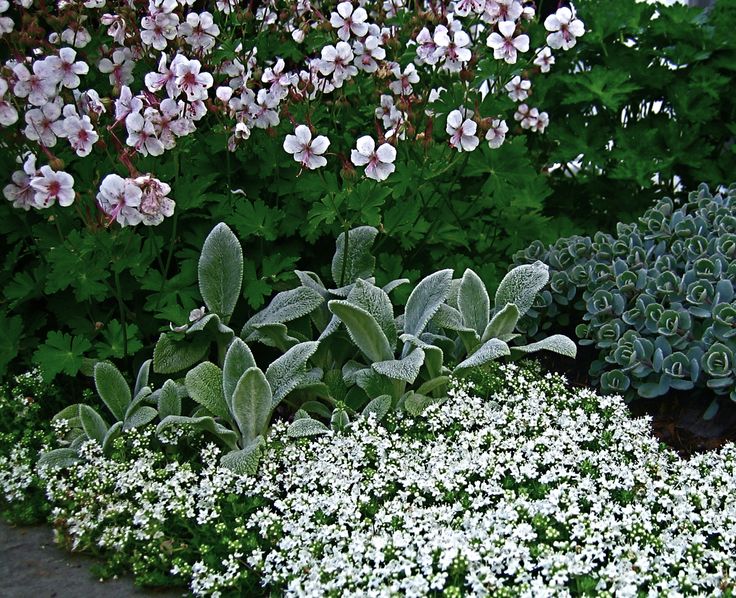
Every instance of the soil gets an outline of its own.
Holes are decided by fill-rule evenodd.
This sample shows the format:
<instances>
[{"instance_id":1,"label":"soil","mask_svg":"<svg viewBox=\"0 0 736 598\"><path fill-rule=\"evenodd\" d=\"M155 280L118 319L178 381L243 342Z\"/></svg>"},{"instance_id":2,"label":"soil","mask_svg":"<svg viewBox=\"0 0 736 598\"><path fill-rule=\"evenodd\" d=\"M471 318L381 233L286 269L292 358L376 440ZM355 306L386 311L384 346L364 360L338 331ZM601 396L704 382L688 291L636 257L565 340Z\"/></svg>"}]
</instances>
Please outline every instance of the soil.
<instances>
[{"instance_id":1,"label":"soil","mask_svg":"<svg viewBox=\"0 0 736 598\"><path fill-rule=\"evenodd\" d=\"M139 598L143 596L169 598L184 596L184 589L177 591L170 590L162 591L140 589L134 586L132 578L120 578L101 582L92 574L91 569L98 561L94 558L65 551L55 545L51 528L45 525L14 527L0 521L0 595L4 598L78 598L82 597Z\"/></svg>"}]
</instances>

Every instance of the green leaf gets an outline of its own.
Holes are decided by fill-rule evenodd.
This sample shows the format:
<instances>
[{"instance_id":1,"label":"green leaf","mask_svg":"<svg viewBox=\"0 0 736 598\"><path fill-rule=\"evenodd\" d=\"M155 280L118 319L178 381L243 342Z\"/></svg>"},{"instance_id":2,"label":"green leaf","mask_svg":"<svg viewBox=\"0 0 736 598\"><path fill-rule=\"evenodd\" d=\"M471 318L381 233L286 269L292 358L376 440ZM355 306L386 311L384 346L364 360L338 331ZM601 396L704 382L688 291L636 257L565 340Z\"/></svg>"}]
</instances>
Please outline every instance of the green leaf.
<instances>
[{"instance_id":1,"label":"green leaf","mask_svg":"<svg viewBox=\"0 0 736 598\"><path fill-rule=\"evenodd\" d=\"M408 298L405 311L404 332L417 337L423 332L427 324L448 297L450 292L453 273L452 269L445 269L434 273L424 278L414 289Z\"/></svg>"},{"instance_id":2,"label":"green leaf","mask_svg":"<svg viewBox=\"0 0 736 598\"><path fill-rule=\"evenodd\" d=\"M152 359L147 359L149 360L144 361L139 370L137 375L133 393L134 397L138 396L142 389L148 386L149 382L149 378L150 370L152 363Z\"/></svg>"},{"instance_id":3,"label":"green leaf","mask_svg":"<svg viewBox=\"0 0 736 598\"><path fill-rule=\"evenodd\" d=\"M517 266L507 273L498 287L495 298L495 306L505 306L510 303L515 304L522 316L529 310L537 294L547 283L549 279L549 268L539 260L533 264Z\"/></svg>"},{"instance_id":4,"label":"green leaf","mask_svg":"<svg viewBox=\"0 0 736 598\"><path fill-rule=\"evenodd\" d=\"M518 307L512 303L508 303L500 311L495 314L482 334L481 341L484 342L493 338L499 338L506 341L506 336L512 334L517 324L520 317L520 313Z\"/></svg>"},{"instance_id":5,"label":"green leaf","mask_svg":"<svg viewBox=\"0 0 736 598\"><path fill-rule=\"evenodd\" d=\"M199 261L198 268L198 276L200 292L210 312L218 314L223 320L227 321L233 312L240 293L243 277L243 253L240 243L228 226L221 222L214 228L205 241Z\"/></svg>"},{"instance_id":6,"label":"green leaf","mask_svg":"<svg viewBox=\"0 0 736 598\"><path fill-rule=\"evenodd\" d=\"M375 318L365 310L344 300L333 300L328 303L329 310L341 320L345 325L351 338L357 347L372 361L381 361L393 359L393 351L386 336Z\"/></svg>"},{"instance_id":7,"label":"green leaf","mask_svg":"<svg viewBox=\"0 0 736 598\"><path fill-rule=\"evenodd\" d=\"M329 428L319 421L314 419L306 418L302 418L294 421L287 430L287 437L292 438L298 438L314 436L329 433Z\"/></svg>"},{"instance_id":8,"label":"green leaf","mask_svg":"<svg viewBox=\"0 0 736 598\"><path fill-rule=\"evenodd\" d=\"M99 362L95 365L94 372L94 379L96 388L100 397L117 421L122 421L125 417L126 411L131 401L131 392L129 386L120 372L115 366L107 362Z\"/></svg>"},{"instance_id":9,"label":"green leaf","mask_svg":"<svg viewBox=\"0 0 736 598\"><path fill-rule=\"evenodd\" d=\"M56 331L52 331L47 334L46 342L37 349L33 356L33 362L40 366L44 381L51 382L58 373L64 373L73 376L77 374L83 363L84 353L92 348L91 344L86 338L79 336L72 336Z\"/></svg>"},{"instance_id":10,"label":"green leaf","mask_svg":"<svg viewBox=\"0 0 736 598\"><path fill-rule=\"evenodd\" d=\"M284 397L301 383L306 373L306 366L307 362L317 350L320 341L307 341L294 346L283 355L270 364L266 371L265 376L273 392L273 408L277 405Z\"/></svg>"},{"instance_id":11,"label":"green leaf","mask_svg":"<svg viewBox=\"0 0 736 598\"><path fill-rule=\"evenodd\" d=\"M265 443L263 437L259 436L252 441L244 449L229 452L222 457L220 462L221 466L231 470L236 473L242 475L255 475L260 461Z\"/></svg>"},{"instance_id":12,"label":"green leaf","mask_svg":"<svg viewBox=\"0 0 736 598\"><path fill-rule=\"evenodd\" d=\"M163 332L155 346L153 360L154 372L162 374L169 374L181 371L190 367L205 357L209 350L210 340L204 336L197 336L183 340L177 340L173 334Z\"/></svg>"},{"instance_id":13,"label":"green leaf","mask_svg":"<svg viewBox=\"0 0 736 598\"><path fill-rule=\"evenodd\" d=\"M256 314L247 321L241 332L241 337L246 337L253 331L256 324L270 324L277 323L282 324L302 317L310 313L322 304L324 300L321 294L312 288L302 286L291 290L278 293L272 300L266 308Z\"/></svg>"},{"instance_id":14,"label":"green leaf","mask_svg":"<svg viewBox=\"0 0 736 598\"><path fill-rule=\"evenodd\" d=\"M468 268L465 271L460 284L458 296L458 306L465 326L475 330L480 336L488 324L490 316L490 298L485 286L480 278L473 270Z\"/></svg>"},{"instance_id":15,"label":"green leaf","mask_svg":"<svg viewBox=\"0 0 736 598\"><path fill-rule=\"evenodd\" d=\"M23 323L20 316L7 317L4 313L0 313L0 331L3 331L0 335L0 378L2 377L8 364L15 358L18 353L19 345L22 334Z\"/></svg>"},{"instance_id":16,"label":"green leaf","mask_svg":"<svg viewBox=\"0 0 736 598\"><path fill-rule=\"evenodd\" d=\"M371 226L361 226L348 231L347 244L347 259L345 259L345 232L340 234L336 243L336 250L332 262L331 272L334 283L339 287L349 284L359 278L367 278L372 275L375 264L375 259L371 252L372 245L378 233L377 229Z\"/></svg>"},{"instance_id":17,"label":"green leaf","mask_svg":"<svg viewBox=\"0 0 736 598\"><path fill-rule=\"evenodd\" d=\"M408 414L415 417L421 415L430 405L443 402L445 400L430 397L414 392L410 392L404 402L404 408Z\"/></svg>"},{"instance_id":18,"label":"green leaf","mask_svg":"<svg viewBox=\"0 0 736 598\"><path fill-rule=\"evenodd\" d=\"M120 359L126 356L125 336L123 331L123 327L118 320L114 319L107 322L101 331L101 335L104 341L95 344L95 346L99 359L107 359L113 357ZM134 324L126 324L127 342L127 355L133 355L143 348L143 344L140 340L140 329Z\"/></svg>"},{"instance_id":19,"label":"green leaf","mask_svg":"<svg viewBox=\"0 0 736 598\"><path fill-rule=\"evenodd\" d=\"M158 410L159 416L162 420L170 415L179 416L181 415L181 400L177 388L177 384L171 379L165 381L158 397Z\"/></svg>"},{"instance_id":20,"label":"green leaf","mask_svg":"<svg viewBox=\"0 0 736 598\"><path fill-rule=\"evenodd\" d=\"M113 424L107 431L102 441L102 447L103 453L108 454L110 449L112 445L113 440L121 435L122 431L123 423L118 421Z\"/></svg>"},{"instance_id":21,"label":"green leaf","mask_svg":"<svg viewBox=\"0 0 736 598\"><path fill-rule=\"evenodd\" d=\"M479 347L472 355L456 366L454 372L478 366L501 357L510 355L510 351L508 345L504 342L498 339L491 339Z\"/></svg>"},{"instance_id":22,"label":"green leaf","mask_svg":"<svg viewBox=\"0 0 736 598\"><path fill-rule=\"evenodd\" d=\"M239 380L246 370L257 366L252 353L247 344L239 338L234 338L229 346L225 356L223 367L223 390L227 404L231 407L232 405L231 399Z\"/></svg>"},{"instance_id":23,"label":"green leaf","mask_svg":"<svg viewBox=\"0 0 736 598\"><path fill-rule=\"evenodd\" d=\"M101 416L92 408L84 404L80 406L79 415L83 429L87 437L101 444L103 441L108 429L107 425Z\"/></svg>"},{"instance_id":24,"label":"green leaf","mask_svg":"<svg viewBox=\"0 0 736 598\"><path fill-rule=\"evenodd\" d=\"M190 397L195 401L206 408L209 412L226 420L230 421L230 413L223 393L223 374L219 367L207 361L198 365L187 373L185 379L185 384Z\"/></svg>"},{"instance_id":25,"label":"green leaf","mask_svg":"<svg viewBox=\"0 0 736 598\"><path fill-rule=\"evenodd\" d=\"M232 396L232 414L241 432L244 444L248 444L258 437L266 435L271 416L273 399L271 387L262 371L256 367L250 367L240 378Z\"/></svg>"}]
</instances>

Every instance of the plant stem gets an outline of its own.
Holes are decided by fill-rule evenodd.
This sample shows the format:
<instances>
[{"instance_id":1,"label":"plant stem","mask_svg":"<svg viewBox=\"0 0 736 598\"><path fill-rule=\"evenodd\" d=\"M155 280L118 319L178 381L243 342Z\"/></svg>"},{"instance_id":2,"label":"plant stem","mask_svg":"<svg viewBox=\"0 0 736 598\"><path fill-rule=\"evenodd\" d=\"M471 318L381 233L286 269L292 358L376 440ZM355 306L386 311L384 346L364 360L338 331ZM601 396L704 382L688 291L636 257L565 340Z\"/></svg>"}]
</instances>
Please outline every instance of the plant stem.
<instances>
[{"instance_id":1,"label":"plant stem","mask_svg":"<svg viewBox=\"0 0 736 598\"><path fill-rule=\"evenodd\" d=\"M115 269L114 271L115 293L118 305L123 334L123 357L128 357L128 341L127 326L125 312L125 306L123 301L119 278L119 274Z\"/></svg>"}]
</instances>

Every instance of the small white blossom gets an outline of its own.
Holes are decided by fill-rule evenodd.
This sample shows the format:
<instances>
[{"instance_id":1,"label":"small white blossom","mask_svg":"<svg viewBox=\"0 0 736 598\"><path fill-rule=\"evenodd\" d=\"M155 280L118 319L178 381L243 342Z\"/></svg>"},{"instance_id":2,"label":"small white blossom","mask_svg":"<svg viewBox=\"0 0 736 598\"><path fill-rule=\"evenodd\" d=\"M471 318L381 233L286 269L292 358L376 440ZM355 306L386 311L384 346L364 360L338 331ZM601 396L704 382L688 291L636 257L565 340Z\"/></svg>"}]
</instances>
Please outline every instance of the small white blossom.
<instances>
[{"instance_id":1,"label":"small white blossom","mask_svg":"<svg viewBox=\"0 0 736 598\"><path fill-rule=\"evenodd\" d=\"M469 118L465 118L464 113L459 110L453 110L448 115L447 120L446 131L450 136L450 146L460 151L473 151L478 146L479 140L476 135L477 127L477 123Z\"/></svg>"},{"instance_id":2,"label":"small white blossom","mask_svg":"<svg viewBox=\"0 0 736 598\"><path fill-rule=\"evenodd\" d=\"M544 24L546 30L551 32L547 37L547 45L553 49L560 49L567 50L575 46L577 37L581 37L585 32L584 23L576 17L570 8L563 6L545 19Z\"/></svg>"},{"instance_id":3,"label":"small white blossom","mask_svg":"<svg viewBox=\"0 0 736 598\"><path fill-rule=\"evenodd\" d=\"M366 177L379 181L385 180L395 169L396 149L391 145L387 143L383 143L376 150L375 142L371 136L366 135L359 138L356 145L357 149L351 150L351 160L354 165L359 166L365 166L365 173Z\"/></svg>"},{"instance_id":4,"label":"small white blossom","mask_svg":"<svg viewBox=\"0 0 736 598\"><path fill-rule=\"evenodd\" d=\"M494 49L494 58L501 59L510 64L515 64L517 61L517 52L527 52L529 48L529 37L525 34L521 34L515 37L516 24L512 21L502 21L497 24L500 33L494 32L487 38L487 45Z\"/></svg>"},{"instance_id":5,"label":"small white blossom","mask_svg":"<svg viewBox=\"0 0 736 598\"><path fill-rule=\"evenodd\" d=\"M310 169L314 169L325 166L328 161L322 156L330 145L330 141L326 136L320 135L312 139L312 134L309 128L305 125L298 125L295 129L295 134L286 136L283 146L286 152L293 155L294 160L301 163L303 167Z\"/></svg>"}]
</instances>

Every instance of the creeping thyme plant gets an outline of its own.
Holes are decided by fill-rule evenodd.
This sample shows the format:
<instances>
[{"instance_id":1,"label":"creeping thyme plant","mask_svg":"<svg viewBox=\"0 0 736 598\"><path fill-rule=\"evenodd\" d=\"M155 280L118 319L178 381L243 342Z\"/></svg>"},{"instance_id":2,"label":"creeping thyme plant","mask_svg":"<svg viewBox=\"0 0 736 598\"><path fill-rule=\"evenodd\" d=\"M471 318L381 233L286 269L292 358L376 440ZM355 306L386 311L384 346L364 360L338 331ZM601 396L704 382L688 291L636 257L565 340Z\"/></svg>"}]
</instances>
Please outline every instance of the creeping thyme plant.
<instances>
[{"instance_id":1,"label":"creeping thyme plant","mask_svg":"<svg viewBox=\"0 0 736 598\"><path fill-rule=\"evenodd\" d=\"M259 476L240 476L217 465L220 449L198 436L202 458L184 463L158 449L153 430L128 430L109 457L93 442L81 446L81 463L68 471L42 469L61 533L74 545L110 554L109 573L131 567L143 583L186 583L194 595L264 594L377 596L476 595L732 595L735 586L736 508L732 487L736 469L734 445L684 461L652 439L648 419L631 419L620 397L602 397L589 390L569 388L560 376L541 374L539 368L526 362L478 369L452 383L446 403L429 406L422 417L395 416L393 431L370 417L357 421L351 433L331 432L316 439L289 439L286 423L276 423L268 439Z\"/></svg>"},{"instance_id":2,"label":"creeping thyme plant","mask_svg":"<svg viewBox=\"0 0 736 598\"><path fill-rule=\"evenodd\" d=\"M0 321L9 332L0 355L0 372L18 355L40 365L45 377L91 371L91 361L134 356L166 321L182 322L201 299L192 288L191 260L177 273L172 269L174 255L186 258L190 243L196 247L206 233L201 221L215 217L232 225L254 246L245 267L252 275L244 291L251 308L259 308L272 290L284 284L304 244L360 224L380 225L388 235L380 266L385 277L396 276L395 247L412 252L407 261L422 262L421 243L467 248L466 223L478 222L478 250L489 258L482 277L490 283L505 264L509 247L521 247L518 237L501 231L525 225L524 240L551 233L541 215L543 179L525 156L526 138L544 133L550 119L533 97L534 80L547 74L556 54L573 47L586 30L571 6L542 19L521 0L408 3L401 0L346 2L197 3L187 0L114 1L1 1L0 43L7 57L0 67L0 129L4 161L17 164L3 173L6 219L0 228L8 237ZM71 318L61 306L72 300L85 308ZM31 320L39 303L47 311L47 322ZM452 215L451 224L431 215L438 208ZM274 253L264 242L282 241ZM517 199L507 206L512 188Z\"/></svg>"}]
</instances>

